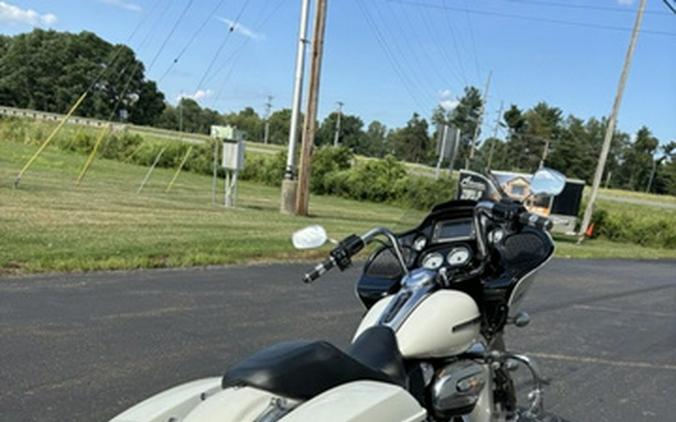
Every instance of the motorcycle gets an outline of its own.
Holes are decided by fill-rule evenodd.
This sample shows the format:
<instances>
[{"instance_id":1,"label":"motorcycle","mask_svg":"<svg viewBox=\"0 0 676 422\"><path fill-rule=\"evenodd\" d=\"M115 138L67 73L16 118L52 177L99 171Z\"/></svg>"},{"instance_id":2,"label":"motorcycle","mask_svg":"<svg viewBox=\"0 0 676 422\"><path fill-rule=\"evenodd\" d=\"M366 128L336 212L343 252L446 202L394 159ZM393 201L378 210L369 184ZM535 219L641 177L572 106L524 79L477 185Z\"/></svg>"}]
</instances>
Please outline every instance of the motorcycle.
<instances>
[{"instance_id":1,"label":"motorcycle","mask_svg":"<svg viewBox=\"0 0 676 422\"><path fill-rule=\"evenodd\" d=\"M531 318L519 308L537 272L552 258L555 244L548 232L552 224L547 218L528 212L522 204L507 197L494 178L473 173L470 188L481 193L477 200L453 200L436 206L416 228L397 234L385 228L376 228L364 234L348 236L334 247L328 258L302 278L309 284L333 268L344 270L352 264L352 258L369 245L377 242L379 246L368 258L356 290L366 310L347 352L323 341L297 341L280 343L265 349L230 367L223 376L198 380L169 389L138 404L114 418L112 422L144 422L247 421L258 422L331 421L469 421L473 422L553 420L543 409L543 388L546 382L532 359L506 349L503 332L506 326L526 327ZM566 177L550 169L540 169L531 179L530 192L540 197L560 194ZM300 249L318 248L330 240L322 226L311 226L293 234L293 245ZM524 365L532 377L532 390L528 393L526 406L518 402L512 372Z\"/></svg>"}]
</instances>

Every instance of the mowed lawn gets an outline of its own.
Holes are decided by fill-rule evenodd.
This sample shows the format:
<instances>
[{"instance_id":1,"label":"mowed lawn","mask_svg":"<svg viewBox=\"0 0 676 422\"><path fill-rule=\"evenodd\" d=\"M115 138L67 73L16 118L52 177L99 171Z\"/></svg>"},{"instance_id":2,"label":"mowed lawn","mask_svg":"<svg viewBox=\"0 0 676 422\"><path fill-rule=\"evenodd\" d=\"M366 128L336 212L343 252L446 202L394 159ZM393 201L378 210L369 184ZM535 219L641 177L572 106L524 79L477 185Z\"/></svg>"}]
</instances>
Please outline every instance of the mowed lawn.
<instances>
[{"instance_id":1,"label":"mowed lawn","mask_svg":"<svg viewBox=\"0 0 676 422\"><path fill-rule=\"evenodd\" d=\"M357 202L338 198L313 196L311 200L311 217L301 218L279 214L279 189L245 182L240 184L237 209L228 209L211 204L211 177L183 172L169 194L164 191L174 173L174 169L156 169L142 194L135 193L148 168L106 160L96 160L80 187L75 188L75 180L86 156L48 147L24 177L19 189L13 189L14 176L36 150L35 146L0 140L0 273L16 274L52 271L77 271L228 264L285 260L318 259L329 249L307 253L295 252L290 243L291 232L309 224L323 224L332 237L339 238L351 233L361 233L372 227L387 226L399 231L414 226L424 213L381 204ZM568 242L559 242L560 256L588 257L676 258L676 251L644 248L598 240L580 247ZM218 189L218 201L222 201L222 179Z\"/></svg>"}]
</instances>

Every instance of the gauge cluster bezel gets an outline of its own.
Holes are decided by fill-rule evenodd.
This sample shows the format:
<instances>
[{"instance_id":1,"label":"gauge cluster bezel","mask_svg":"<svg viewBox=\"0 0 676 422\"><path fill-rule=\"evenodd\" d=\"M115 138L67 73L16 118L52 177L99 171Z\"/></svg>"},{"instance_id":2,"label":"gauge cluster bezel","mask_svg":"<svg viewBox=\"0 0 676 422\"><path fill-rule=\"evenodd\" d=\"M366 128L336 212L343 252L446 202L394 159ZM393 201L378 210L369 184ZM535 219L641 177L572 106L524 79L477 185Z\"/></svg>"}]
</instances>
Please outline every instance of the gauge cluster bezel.
<instances>
[{"instance_id":1,"label":"gauge cluster bezel","mask_svg":"<svg viewBox=\"0 0 676 422\"><path fill-rule=\"evenodd\" d=\"M449 242L451 243L436 244L420 251L417 261L416 259L416 265L421 268L426 268L434 270L438 270L442 267L455 270L466 268L473 262L475 255L475 248L467 242ZM461 264L453 265L448 261L449 254L458 249L466 249L469 253L469 258ZM434 268L426 267L424 265L425 260L431 256L439 254L443 260L442 263Z\"/></svg>"}]
</instances>

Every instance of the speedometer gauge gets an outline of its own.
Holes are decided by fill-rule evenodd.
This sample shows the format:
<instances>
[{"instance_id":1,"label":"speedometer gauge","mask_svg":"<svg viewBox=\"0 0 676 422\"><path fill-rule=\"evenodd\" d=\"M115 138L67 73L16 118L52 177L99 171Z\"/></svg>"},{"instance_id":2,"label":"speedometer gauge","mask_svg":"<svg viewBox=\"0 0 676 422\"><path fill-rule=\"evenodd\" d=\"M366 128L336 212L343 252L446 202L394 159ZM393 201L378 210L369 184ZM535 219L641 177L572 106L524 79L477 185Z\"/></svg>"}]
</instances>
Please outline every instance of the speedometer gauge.
<instances>
[{"instance_id":1,"label":"speedometer gauge","mask_svg":"<svg viewBox=\"0 0 676 422\"><path fill-rule=\"evenodd\" d=\"M439 269L442 265L444 261L444 257L438 252L434 252L429 254L425 256L422 262L422 266L427 269L431 270L435 270Z\"/></svg>"},{"instance_id":2,"label":"speedometer gauge","mask_svg":"<svg viewBox=\"0 0 676 422\"><path fill-rule=\"evenodd\" d=\"M471 257L471 252L467 247L463 246L453 248L447 255L447 260L448 264L454 267L462 266L468 263Z\"/></svg>"}]
</instances>

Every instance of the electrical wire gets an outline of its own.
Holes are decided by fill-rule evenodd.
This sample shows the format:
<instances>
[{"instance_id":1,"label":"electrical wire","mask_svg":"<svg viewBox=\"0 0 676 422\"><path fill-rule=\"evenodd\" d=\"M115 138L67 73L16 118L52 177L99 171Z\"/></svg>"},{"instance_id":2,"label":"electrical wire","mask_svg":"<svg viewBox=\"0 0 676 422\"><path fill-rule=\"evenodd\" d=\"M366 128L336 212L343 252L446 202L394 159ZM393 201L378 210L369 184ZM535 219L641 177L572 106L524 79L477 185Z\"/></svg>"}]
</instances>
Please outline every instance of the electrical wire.
<instances>
[{"instance_id":1,"label":"electrical wire","mask_svg":"<svg viewBox=\"0 0 676 422\"><path fill-rule=\"evenodd\" d=\"M148 71L153 67L160 55L163 51L167 44L169 40L173 35L179 25L184 18L187 12L193 4L195 0L189 0L186 5L183 9L177 20L176 20L168 34L165 38L158 51L151 61L148 67Z\"/></svg>"},{"instance_id":2,"label":"electrical wire","mask_svg":"<svg viewBox=\"0 0 676 422\"><path fill-rule=\"evenodd\" d=\"M663 0L663 3L670 9L673 14L676 14L676 7L672 5L667 1L669 0Z\"/></svg>"},{"instance_id":3,"label":"electrical wire","mask_svg":"<svg viewBox=\"0 0 676 422\"><path fill-rule=\"evenodd\" d=\"M548 18L498 12L470 9L445 5L428 3L423 1L409 0L385 0L392 3L405 4L443 10L443 9L469 13L473 14L508 18L546 23L572 26L585 27L612 31L631 32L631 28L607 25L587 23L572 21ZM661 36L676 37L676 33L672 32L656 30L642 29L641 33Z\"/></svg>"},{"instance_id":4,"label":"electrical wire","mask_svg":"<svg viewBox=\"0 0 676 422\"><path fill-rule=\"evenodd\" d=\"M229 80L233 73L237 63L241 57L245 47L250 42L251 38L246 38L238 48L232 52L232 53L226 60L226 64L219 70L223 70L228 64L231 65L229 70L223 79L222 83L216 93L216 95L212 101L214 103L222 99L222 94ZM254 25L254 30L258 30L266 24L277 12L287 0L279 0L277 4L272 9L269 14L265 16ZM220 75L220 71L215 73Z\"/></svg>"},{"instance_id":5,"label":"electrical wire","mask_svg":"<svg viewBox=\"0 0 676 422\"><path fill-rule=\"evenodd\" d=\"M171 63L167 69L164 73L158 80L158 84L162 82L182 57L190 46L201 32L205 28L207 24L221 7L226 0L220 0L207 16L200 26L195 30L190 38Z\"/></svg>"},{"instance_id":6,"label":"electrical wire","mask_svg":"<svg viewBox=\"0 0 676 422\"><path fill-rule=\"evenodd\" d=\"M411 98L421 110L425 108L416 96L413 89L409 86L409 82L405 76L400 64L396 61L394 55L387 44L382 34L376 25L366 6L362 2L362 0L357 0L356 2L364 18L369 26L372 30L378 43L390 62L392 68Z\"/></svg>"},{"instance_id":7,"label":"electrical wire","mask_svg":"<svg viewBox=\"0 0 676 422\"><path fill-rule=\"evenodd\" d=\"M574 9L593 10L610 12L625 13L635 13L634 9L623 7L604 6L594 5L580 4L556 2L536 0L500 0L506 2L528 4L546 7L565 8ZM657 15L669 15L669 13L658 11L649 11L647 10L643 13Z\"/></svg>"},{"instance_id":8,"label":"electrical wire","mask_svg":"<svg viewBox=\"0 0 676 422\"><path fill-rule=\"evenodd\" d=\"M251 0L246 0L241 7L239 12L234 20L230 26L228 31L225 36L223 40L216 51L213 57L197 85L195 92L199 91L202 87L224 47L226 45L230 35L236 28L244 12L250 1Z\"/></svg>"},{"instance_id":9,"label":"electrical wire","mask_svg":"<svg viewBox=\"0 0 676 422\"><path fill-rule=\"evenodd\" d=\"M474 59L475 70L478 79L481 79L481 73L479 63L478 55L478 51L474 34L473 26L471 17L469 13L465 9L465 15L468 26L470 39L470 43L472 50L472 55ZM467 9L467 4L465 0L464 4Z\"/></svg>"},{"instance_id":10,"label":"electrical wire","mask_svg":"<svg viewBox=\"0 0 676 422\"><path fill-rule=\"evenodd\" d=\"M462 85L463 82L459 76L455 72L455 70L449 58L446 53L446 51L441 42L441 37L434 34L432 21L429 18L424 12L427 11L422 8L418 8L419 16L423 22L423 26L425 27L432 41L435 45L441 56L442 60L448 67L449 73ZM441 77L449 89L452 85L447 78ZM432 68L439 72L438 68L432 64Z\"/></svg>"},{"instance_id":11,"label":"electrical wire","mask_svg":"<svg viewBox=\"0 0 676 422\"><path fill-rule=\"evenodd\" d=\"M103 66L85 91L85 93L89 93L103 77L113 66L122 53L126 46L122 44L117 47L115 52L109 61L107 65ZM129 43L134 37L149 17L153 14L155 9L161 0L157 0L151 8L149 13L145 14L135 27L127 38L125 43Z\"/></svg>"},{"instance_id":12,"label":"electrical wire","mask_svg":"<svg viewBox=\"0 0 676 422\"><path fill-rule=\"evenodd\" d=\"M468 84L466 73L456 37L455 32L453 28L453 23L450 14L447 9L443 9L447 19L447 27L451 36L452 43L455 53L456 60L463 80L463 83L466 87ZM447 0L443 0L444 6Z\"/></svg>"},{"instance_id":13,"label":"electrical wire","mask_svg":"<svg viewBox=\"0 0 676 422\"><path fill-rule=\"evenodd\" d=\"M423 43L417 42L421 47L417 48L410 43L411 36L404 34L403 39L410 52L409 54L401 48L394 48L394 51L402 52L396 56L410 69L412 75L419 75L411 79L416 83L415 89L421 92L434 92L439 88L423 75L427 76L425 60L429 61L433 68L442 85L448 85L443 76L436 67L434 67L432 58L424 47ZM407 25L402 25L397 16L393 11L392 15L395 21L394 23L398 31L392 31L388 25L388 21L381 10L377 6L377 2L372 4L382 23L384 35L384 37L392 43L398 38L394 36L397 32L401 34L404 27L413 28L417 27L412 22L408 14L404 14L407 21ZM426 59L421 58L418 53L424 54ZM402 69L406 69L402 64ZM411 33L415 34L414 29Z\"/></svg>"}]
</instances>

